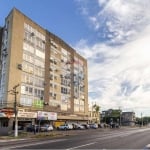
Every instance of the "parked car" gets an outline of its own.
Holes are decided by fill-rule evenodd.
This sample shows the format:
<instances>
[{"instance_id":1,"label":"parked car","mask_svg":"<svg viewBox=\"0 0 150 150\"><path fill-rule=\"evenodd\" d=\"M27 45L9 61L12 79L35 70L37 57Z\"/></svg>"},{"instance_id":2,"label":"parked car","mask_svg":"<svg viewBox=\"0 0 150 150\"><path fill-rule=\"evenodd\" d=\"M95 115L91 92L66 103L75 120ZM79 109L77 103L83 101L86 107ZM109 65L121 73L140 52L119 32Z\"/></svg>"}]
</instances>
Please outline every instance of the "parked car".
<instances>
[{"instance_id":1,"label":"parked car","mask_svg":"<svg viewBox=\"0 0 150 150\"><path fill-rule=\"evenodd\" d=\"M83 125L85 129L89 129L90 128L89 124L82 124L82 127Z\"/></svg>"},{"instance_id":2,"label":"parked car","mask_svg":"<svg viewBox=\"0 0 150 150\"><path fill-rule=\"evenodd\" d=\"M73 129L73 126L70 124L63 124L65 125L61 125L57 128L60 130L69 130Z\"/></svg>"},{"instance_id":3,"label":"parked car","mask_svg":"<svg viewBox=\"0 0 150 150\"><path fill-rule=\"evenodd\" d=\"M78 125L77 128L78 129L82 130L86 128L82 125Z\"/></svg>"},{"instance_id":4,"label":"parked car","mask_svg":"<svg viewBox=\"0 0 150 150\"><path fill-rule=\"evenodd\" d=\"M90 128L95 129L99 128L97 127L99 126L95 123L91 124L89 124Z\"/></svg>"},{"instance_id":5,"label":"parked car","mask_svg":"<svg viewBox=\"0 0 150 150\"><path fill-rule=\"evenodd\" d=\"M47 125L44 125L40 127L40 131L44 132L45 131L53 131L53 126L51 125L45 124Z\"/></svg>"},{"instance_id":6,"label":"parked car","mask_svg":"<svg viewBox=\"0 0 150 150\"><path fill-rule=\"evenodd\" d=\"M82 125L75 123L71 124L73 125L73 129L80 129L81 130L86 128Z\"/></svg>"},{"instance_id":7,"label":"parked car","mask_svg":"<svg viewBox=\"0 0 150 150\"><path fill-rule=\"evenodd\" d=\"M28 132L32 132L36 131L36 132L40 131L40 129L38 125L28 125L26 128L26 129Z\"/></svg>"}]
</instances>

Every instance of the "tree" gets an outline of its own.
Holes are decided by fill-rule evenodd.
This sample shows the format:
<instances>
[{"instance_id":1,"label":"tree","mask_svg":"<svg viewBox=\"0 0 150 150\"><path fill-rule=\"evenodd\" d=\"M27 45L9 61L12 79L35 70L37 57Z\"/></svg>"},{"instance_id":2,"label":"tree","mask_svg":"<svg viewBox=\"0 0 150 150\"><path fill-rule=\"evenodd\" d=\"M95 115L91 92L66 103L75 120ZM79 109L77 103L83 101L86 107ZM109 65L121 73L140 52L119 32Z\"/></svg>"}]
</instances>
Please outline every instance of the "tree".
<instances>
[{"instance_id":1,"label":"tree","mask_svg":"<svg viewBox=\"0 0 150 150\"><path fill-rule=\"evenodd\" d=\"M94 109L94 112L92 111L92 116L93 114L94 113L96 114L96 118L94 119L96 119L95 122L98 123L99 123L100 119L100 113L99 115L100 110L100 106L99 106L95 104L92 106L92 110Z\"/></svg>"},{"instance_id":2,"label":"tree","mask_svg":"<svg viewBox=\"0 0 150 150\"><path fill-rule=\"evenodd\" d=\"M100 106L99 106L95 104L94 103L93 107L97 114L100 110Z\"/></svg>"}]
</instances>

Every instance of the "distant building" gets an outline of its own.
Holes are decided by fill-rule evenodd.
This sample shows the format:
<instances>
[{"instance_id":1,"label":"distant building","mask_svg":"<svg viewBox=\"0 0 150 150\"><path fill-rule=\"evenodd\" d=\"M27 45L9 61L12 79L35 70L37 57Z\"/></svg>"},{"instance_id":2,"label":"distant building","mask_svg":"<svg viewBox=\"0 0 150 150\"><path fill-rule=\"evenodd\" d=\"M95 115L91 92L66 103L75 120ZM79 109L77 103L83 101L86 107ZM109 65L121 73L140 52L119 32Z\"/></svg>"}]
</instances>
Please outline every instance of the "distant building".
<instances>
[{"instance_id":1,"label":"distant building","mask_svg":"<svg viewBox=\"0 0 150 150\"><path fill-rule=\"evenodd\" d=\"M136 121L135 114L134 112L123 112L119 109L110 109L108 110L102 111L101 116L101 121L104 122L108 123L112 122L115 123L119 123L120 125L127 126L134 126Z\"/></svg>"},{"instance_id":2,"label":"distant building","mask_svg":"<svg viewBox=\"0 0 150 150\"><path fill-rule=\"evenodd\" d=\"M99 117L101 117L100 112L95 110L95 109L90 106L89 109L89 123L100 123L101 118Z\"/></svg>"},{"instance_id":3,"label":"distant building","mask_svg":"<svg viewBox=\"0 0 150 150\"><path fill-rule=\"evenodd\" d=\"M107 123L108 124L112 123L116 123L121 124L121 112L123 112L119 109L107 109L109 110L102 111L101 116L101 121Z\"/></svg>"},{"instance_id":4,"label":"distant building","mask_svg":"<svg viewBox=\"0 0 150 150\"><path fill-rule=\"evenodd\" d=\"M121 119L122 117L122 125L127 126L134 126L136 121L135 112L122 112Z\"/></svg>"}]
</instances>

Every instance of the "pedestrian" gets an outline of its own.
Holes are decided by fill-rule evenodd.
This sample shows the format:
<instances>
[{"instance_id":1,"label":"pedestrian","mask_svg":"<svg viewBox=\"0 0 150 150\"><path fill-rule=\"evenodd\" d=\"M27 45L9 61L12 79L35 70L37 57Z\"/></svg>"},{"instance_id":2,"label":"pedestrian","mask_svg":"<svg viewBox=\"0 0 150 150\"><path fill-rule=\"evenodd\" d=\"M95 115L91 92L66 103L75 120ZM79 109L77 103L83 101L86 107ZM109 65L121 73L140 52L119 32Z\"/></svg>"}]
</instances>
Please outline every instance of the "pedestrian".
<instances>
[{"instance_id":1,"label":"pedestrian","mask_svg":"<svg viewBox=\"0 0 150 150\"><path fill-rule=\"evenodd\" d=\"M34 125L34 134L36 134L36 125Z\"/></svg>"}]
</instances>

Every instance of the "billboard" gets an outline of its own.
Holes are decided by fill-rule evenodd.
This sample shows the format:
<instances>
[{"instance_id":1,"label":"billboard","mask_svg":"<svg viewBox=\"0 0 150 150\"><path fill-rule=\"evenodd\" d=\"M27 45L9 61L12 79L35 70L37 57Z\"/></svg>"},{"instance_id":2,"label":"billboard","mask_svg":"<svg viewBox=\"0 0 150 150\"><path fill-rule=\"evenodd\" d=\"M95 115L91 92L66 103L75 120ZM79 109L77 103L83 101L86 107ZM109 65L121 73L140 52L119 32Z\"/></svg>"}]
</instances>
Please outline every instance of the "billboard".
<instances>
[{"instance_id":1,"label":"billboard","mask_svg":"<svg viewBox=\"0 0 150 150\"><path fill-rule=\"evenodd\" d=\"M50 112L38 111L37 115L37 119L40 120L57 120L57 113L53 112Z\"/></svg>"},{"instance_id":2,"label":"billboard","mask_svg":"<svg viewBox=\"0 0 150 150\"><path fill-rule=\"evenodd\" d=\"M22 112L18 111L18 116L16 117L21 118L37 118L37 113L35 112Z\"/></svg>"},{"instance_id":3,"label":"billboard","mask_svg":"<svg viewBox=\"0 0 150 150\"><path fill-rule=\"evenodd\" d=\"M43 105L43 100L41 100L35 99L32 104L32 107L37 108L43 108L44 104Z\"/></svg>"}]
</instances>

